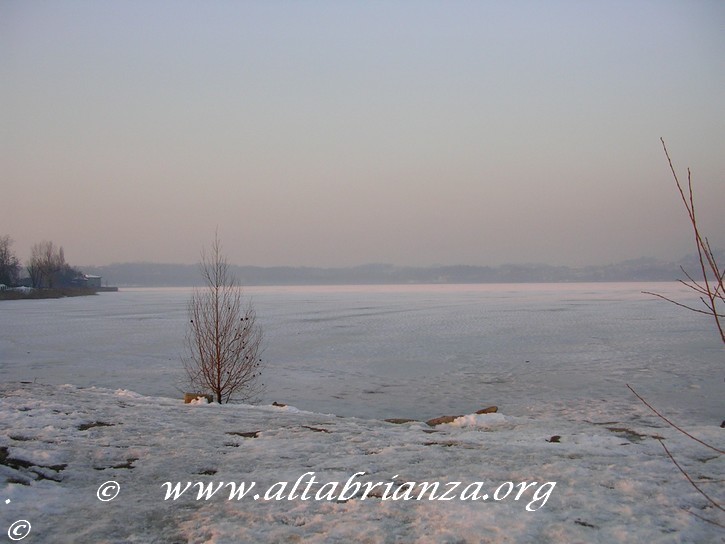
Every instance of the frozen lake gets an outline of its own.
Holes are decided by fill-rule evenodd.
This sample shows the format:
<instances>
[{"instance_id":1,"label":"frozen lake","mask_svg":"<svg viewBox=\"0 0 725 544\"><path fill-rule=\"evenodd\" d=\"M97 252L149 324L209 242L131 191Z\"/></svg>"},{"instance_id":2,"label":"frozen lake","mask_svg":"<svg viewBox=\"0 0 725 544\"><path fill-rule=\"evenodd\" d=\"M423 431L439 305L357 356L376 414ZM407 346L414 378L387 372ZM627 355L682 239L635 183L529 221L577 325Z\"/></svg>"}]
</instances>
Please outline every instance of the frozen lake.
<instances>
[{"instance_id":1,"label":"frozen lake","mask_svg":"<svg viewBox=\"0 0 725 544\"><path fill-rule=\"evenodd\" d=\"M634 401L624 383L630 383L651 401L685 422L711 423L725 418L722 396L725 351L709 319L640 293L648 289L685 301L693 299L687 289L677 283L559 284L256 287L244 290L253 300L266 337L265 403L284 402L305 410L373 418L406 417L424 419L445 414L465 414L495 403L507 414L522 415L544 411L562 414L585 413L594 405L623 411ZM123 289L118 293L54 300L0 302L0 370L3 380L129 389L145 395L179 398L183 376L181 361L190 289Z\"/></svg>"}]
</instances>

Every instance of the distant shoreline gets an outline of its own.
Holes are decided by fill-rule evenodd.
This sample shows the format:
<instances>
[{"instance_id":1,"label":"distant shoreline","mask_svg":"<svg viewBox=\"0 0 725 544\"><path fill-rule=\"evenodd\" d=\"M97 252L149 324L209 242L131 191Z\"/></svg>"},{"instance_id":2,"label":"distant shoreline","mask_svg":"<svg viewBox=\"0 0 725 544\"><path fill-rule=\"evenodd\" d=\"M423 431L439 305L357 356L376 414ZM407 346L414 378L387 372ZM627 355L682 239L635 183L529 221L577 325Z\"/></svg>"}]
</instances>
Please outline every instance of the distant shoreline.
<instances>
[{"instance_id":1,"label":"distant shoreline","mask_svg":"<svg viewBox=\"0 0 725 544\"><path fill-rule=\"evenodd\" d=\"M46 289L37 289L17 290L11 289L0 291L0 301L5 300L29 300L54 299L70 297L87 296L95 295L99 292L113 292L118 291L118 287L103 287L99 288L68 288Z\"/></svg>"},{"instance_id":2,"label":"distant shoreline","mask_svg":"<svg viewBox=\"0 0 725 544\"><path fill-rule=\"evenodd\" d=\"M699 264L693 255L671 263L645 258L602 266L590 266L578 268L540 264L515 264L495 266L475 266L463 265L420 267L399 266L388 264L373 264L344 268L328 268L275 266L267 267L230 265L231 271L244 286L321 285L357 285L448 284L507 283L538 283L676 281L682 274L681 268L691 271L698 270ZM112 284L127 287L181 287L197 285L201 282L198 265L138 262L134 263L119 263L103 266L83 266L88 273L100 276Z\"/></svg>"}]
</instances>

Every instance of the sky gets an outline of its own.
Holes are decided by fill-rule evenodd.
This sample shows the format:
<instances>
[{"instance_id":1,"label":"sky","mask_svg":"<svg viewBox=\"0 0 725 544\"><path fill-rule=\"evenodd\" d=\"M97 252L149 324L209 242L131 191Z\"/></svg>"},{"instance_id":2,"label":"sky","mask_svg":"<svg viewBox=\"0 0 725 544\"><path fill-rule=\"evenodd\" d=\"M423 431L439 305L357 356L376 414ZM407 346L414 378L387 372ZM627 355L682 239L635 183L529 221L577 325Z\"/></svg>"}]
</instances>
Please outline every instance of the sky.
<instances>
[{"instance_id":1,"label":"sky","mask_svg":"<svg viewBox=\"0 0 725 544\"><path fill-rule=\"evenodd\" d=\"M348 266L377 262L401 265L539 263L575 266L605 264L643 257L674 260L694 251L692 236L662 149L662 136L682 177L691 167L701 225L715 246L725 246L725 4L719 1L343 1L69 1L1 0L0 7L0 235L10 235L19 259L27 261L32 245L46 239L62 246L71 265L96 265L139 261L194 263L217 229L230 262L241 265Z\"/></svg>"}]
</instances>

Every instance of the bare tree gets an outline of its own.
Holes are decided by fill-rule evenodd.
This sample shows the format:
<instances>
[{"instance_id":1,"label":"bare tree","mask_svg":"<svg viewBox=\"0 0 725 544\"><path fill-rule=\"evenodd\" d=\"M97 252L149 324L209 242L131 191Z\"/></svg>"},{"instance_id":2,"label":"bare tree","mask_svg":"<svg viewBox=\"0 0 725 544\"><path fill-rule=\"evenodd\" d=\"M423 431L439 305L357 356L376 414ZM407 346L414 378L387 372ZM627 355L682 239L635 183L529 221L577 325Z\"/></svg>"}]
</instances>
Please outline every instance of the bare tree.
<instances>
[{"instance_id":1,"label":"bare tree","mask_svg":"<svg viewBox=\"0 0 725 544\"><path fill-rule=\"evenodd\" d=\"M53 288L57 278L68 266L65 260L63 247L56 248L52 241L44 241L33 245L31 249L31 256L27 268L33 287L40 288Z\"/></svg>"},{"instance_id":2,"label":"bare tree","mask_svg":"<svg viewBox=\"0 0 725 544\"><path fill-rule=\"evenodd\" d=\"M243 304L241 288L231 272L226 258L223 254L219 238L216 234L209 256L203 249L201 258L200 269L205 284L203 288L194 290L188 306L189 321L186 339L186 355L183 360L188 384L197 392L213 394L214 400L219 403L226 403L231 400L252 401L264 390L261 381L262 362L260 357L263 337L262 331L256 320L256 313L250 300Z\"/></svg>"},{"instance_id":3,"label":"bare tree","mask_svg":"<svg viewBox=\"0 0 725 544\"><path fill-rule=\"evenodd\" d=\"M18 282L20 269L20 263L16 255L12 249L13 240L9 236L5 235L6 236L0 236L0 284L14 285Z\"/></svg>"}]
</instances>

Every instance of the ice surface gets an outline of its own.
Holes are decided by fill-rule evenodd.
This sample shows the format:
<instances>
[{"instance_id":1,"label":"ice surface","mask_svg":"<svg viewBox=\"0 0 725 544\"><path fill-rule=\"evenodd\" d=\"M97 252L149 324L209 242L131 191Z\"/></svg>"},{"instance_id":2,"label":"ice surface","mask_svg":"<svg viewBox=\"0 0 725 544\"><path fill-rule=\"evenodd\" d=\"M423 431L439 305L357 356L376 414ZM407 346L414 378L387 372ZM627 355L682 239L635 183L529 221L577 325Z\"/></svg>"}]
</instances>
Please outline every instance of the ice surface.
<instances>
[{"instance_id":1,"label":"ice surface","mask_svg":"<svg viewBox=\"0 0 725 544\"><path fill-rule=\"evenodd\" d=\"M512 415L526 415L542 411L575 412L591 400L613 402L611 410L626 409L633 397L624 384L629 382L659 406L667 406L671 414L698 423L723 421L723 349L706 316L695 314L640 292L649 289L679 298L691 296L679 284L525 284L521 285L306 287L249 288L245 291L253 299L266 336L265 403L276 401L311 411L358 417L427 419L441 415L470 413L494 403ZM178 397L183 375L181 362L189 289L138 289L62 300L4 301L0 306L0 371L6 380L130 389L145 395Z\"/></svg>"}]
</instances>

